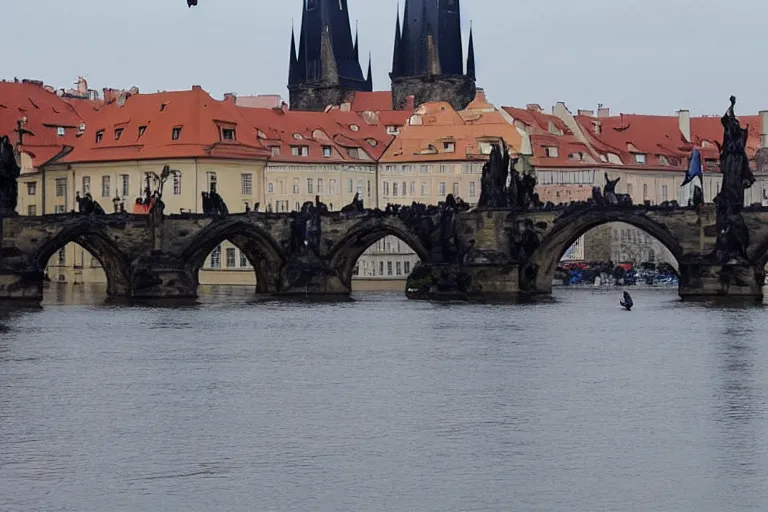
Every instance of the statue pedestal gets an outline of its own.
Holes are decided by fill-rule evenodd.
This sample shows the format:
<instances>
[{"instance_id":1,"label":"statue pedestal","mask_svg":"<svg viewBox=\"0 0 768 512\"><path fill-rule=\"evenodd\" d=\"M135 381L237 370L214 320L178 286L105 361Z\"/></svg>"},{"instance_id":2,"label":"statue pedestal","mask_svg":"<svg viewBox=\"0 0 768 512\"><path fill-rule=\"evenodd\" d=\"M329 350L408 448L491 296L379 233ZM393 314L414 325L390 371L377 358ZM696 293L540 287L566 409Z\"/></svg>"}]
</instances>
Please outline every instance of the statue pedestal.
<instances>
[{"instance_id":1,"label":"statue pedestal","mask_svg":"<svg viewBox=\"0 0 768 512\"><path fill-rule=\"evenodd\" d=\"M683 298L727 297L742 298L752 298L762 301L765 276L763 269L747 263L729 263L725 265L705 263L680 263L680 276L679 295Z\"/></svg>"},{"instance_id":2,"label":"statue pedestal","mask_svg":"<svg viewBox=\"0 0 768 512\"><path fill-rule=\"evenodd\" d=\"M131 296L135 298L197 298L197 279L188 274L183 262L161 253L153 252L134 261L132 265L131 290Z\"/></svg>"}]
</instances>

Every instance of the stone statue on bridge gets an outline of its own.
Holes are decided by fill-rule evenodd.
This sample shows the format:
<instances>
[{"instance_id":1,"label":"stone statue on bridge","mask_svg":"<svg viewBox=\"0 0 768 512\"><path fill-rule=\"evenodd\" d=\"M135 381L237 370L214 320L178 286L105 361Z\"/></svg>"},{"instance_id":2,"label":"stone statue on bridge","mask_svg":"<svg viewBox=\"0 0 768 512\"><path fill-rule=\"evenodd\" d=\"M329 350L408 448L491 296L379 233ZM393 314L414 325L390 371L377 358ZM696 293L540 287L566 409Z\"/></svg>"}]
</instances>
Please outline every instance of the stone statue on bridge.
<instances>
[{"instance_id":1,"label":"stone statue on bridge","mask_svg":"<svg viewBox=\"0 0 768 512\"><path fill-rule=\"evenodd\" d=\"M514 210L523 211L539 205L538 195L535 193L536 179L532 174L526 173L522 175L512 168L518 160L510 157L509 149L503 139L500 145L494 145L490 154L488 162L484 164L481 180L481 193L478 206L489 208L510 208Z\"/></svg>"},{"instance_id":2,"label":"stone statue on bridge","mask_svg":"<svg viewBox=\"0 0 768 512\"><path fill-rule=\"evenodd\" d=\"M16 209L18 198L18 180L21 169L16 159L15 150L7 135L0 137L0 217L16 215Z\"/></svg>"},{"instance_id":3,"label":"stone statue on bridge","mask_svg":"<svg viewBox=\"0 0 768 512\"><path fill-rule=\"evenodd\" d=\"M750 243L748 230L741 214L743 206L745 189L750 188L755 181L755 177L749 167L749 161L746 151L748 128L742 129L734 111L736 100L735 96L730 96L730 105L721 120L724 130L724 135L720 155L720 168L724 183L715 199L716 211L717 240L714 256L722 263L735 259L747 260L747 249Z\"/></svg>"}]
</instances>

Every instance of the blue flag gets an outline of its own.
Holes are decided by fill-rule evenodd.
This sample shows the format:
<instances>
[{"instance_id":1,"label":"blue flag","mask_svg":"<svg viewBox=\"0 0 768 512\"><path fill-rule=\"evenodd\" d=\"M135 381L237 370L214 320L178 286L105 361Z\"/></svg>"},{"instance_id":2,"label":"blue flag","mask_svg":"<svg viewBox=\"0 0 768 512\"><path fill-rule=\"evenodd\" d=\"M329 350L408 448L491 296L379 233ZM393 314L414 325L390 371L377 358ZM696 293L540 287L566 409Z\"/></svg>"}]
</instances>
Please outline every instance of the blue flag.
<instances>
[{"instance_id":1,"label":"blue flag","mask_svg":"<svg viewBox=\"0 0 768 512\"><path fill-rule=\"evenodd\" d=\"M689 159L689 163L685 178L681 186L684 186L691 182L697 176L703 179L703 168L701 156L697 148L694 148Z\"/></svg>"}]
</instances>

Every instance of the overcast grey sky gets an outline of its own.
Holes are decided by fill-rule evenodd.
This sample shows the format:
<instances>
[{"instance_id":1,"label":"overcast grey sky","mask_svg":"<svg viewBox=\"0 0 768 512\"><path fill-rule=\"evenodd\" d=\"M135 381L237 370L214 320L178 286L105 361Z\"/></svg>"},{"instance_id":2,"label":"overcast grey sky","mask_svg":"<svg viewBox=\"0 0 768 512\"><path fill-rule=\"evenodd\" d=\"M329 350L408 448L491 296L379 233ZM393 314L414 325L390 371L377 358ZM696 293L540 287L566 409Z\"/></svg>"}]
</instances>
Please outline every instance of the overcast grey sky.
<instances>
[{"instance_id":1,"label":"overcast grey sky","mask_svg":"<svg viewBox=\"0 0 768 512\"><path fill-rule=\"evenodd\" d=\"M764 64L767 42L768 3L763 0L461 0L466 47L470 20L474 23L478 81L494 104L518 106L536 102L547 108L557 101L565 101L570 109L595 108L599 102L616 112L668 114L685 107L695 115L723 112L732 93L739 98L738 113L751 113L768 108L768 67ZM217 97L231 91L241 94L280 93L285 99L291 24L299 28L302 0L199 0L199 5L188 10L185 0L10 0L4 3L0 45L3 49L2 77L37 78L58 87L70 87L77 75L87 76L91 88L139 86L143 92L189 88L193 84L201 85ZM352 23L359 22L361 57L372 51L375 89L388 89L397 0L348 0ZM728 39L717 35L722 26Z\"/></svg>"}]
</instances>

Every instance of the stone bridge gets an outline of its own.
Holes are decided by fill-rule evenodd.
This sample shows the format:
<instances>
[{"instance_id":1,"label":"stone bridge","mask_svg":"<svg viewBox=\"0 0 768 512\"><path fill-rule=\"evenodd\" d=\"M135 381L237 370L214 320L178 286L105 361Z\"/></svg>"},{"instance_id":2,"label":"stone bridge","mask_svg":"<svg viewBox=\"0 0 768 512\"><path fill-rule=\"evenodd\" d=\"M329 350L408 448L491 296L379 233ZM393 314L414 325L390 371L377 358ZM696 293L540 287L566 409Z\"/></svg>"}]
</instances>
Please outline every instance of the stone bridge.
<instances>
[{"instance_id":1,"label":"stone bridge","mask_svg":"<svg viewBox=\"0 0 768 512\"><path fill-rule=\"evenodd\" d=\"M550 294L556 265L566 250L585 232L607 222L624 222L642 229L665 245L678 260L681 275L680 292L681 297L727 295L762 297L763 269L768 257L768 209L745 209L743 213L751 234L749 263L735 267L717 265L704 257L714 249L716 233L714 205L704 205L698 208L624 207L588 207L563 210L516 212L509 210L471 210L454 215L452 244L460 248L459 255L450 261L435 227L440 224L440 212L423 216L416 225L413 220L379 212L356 214L328 213L320 216L320 245L310 255L305 247L294 243L293 225L296 214L249 213L223 217L196 215L63 215L3 218L0 238L0 299L42 299L44 268L50 257L67 244L74 241L90 252L101 264L107 276L109 295L139 298L196 297L199 270L212 249L227 239L243 251L255 269L258 293L292 295L349 295L355 262L369 246L387 235L395 235L409 245L422 260L409 279L434 292L446 287L464 297ZM517 243L528 219L536 227L536 248L521 258ZM449 275L459 275L460 284L450 283Z\"/></svg>"}]
</instances>

